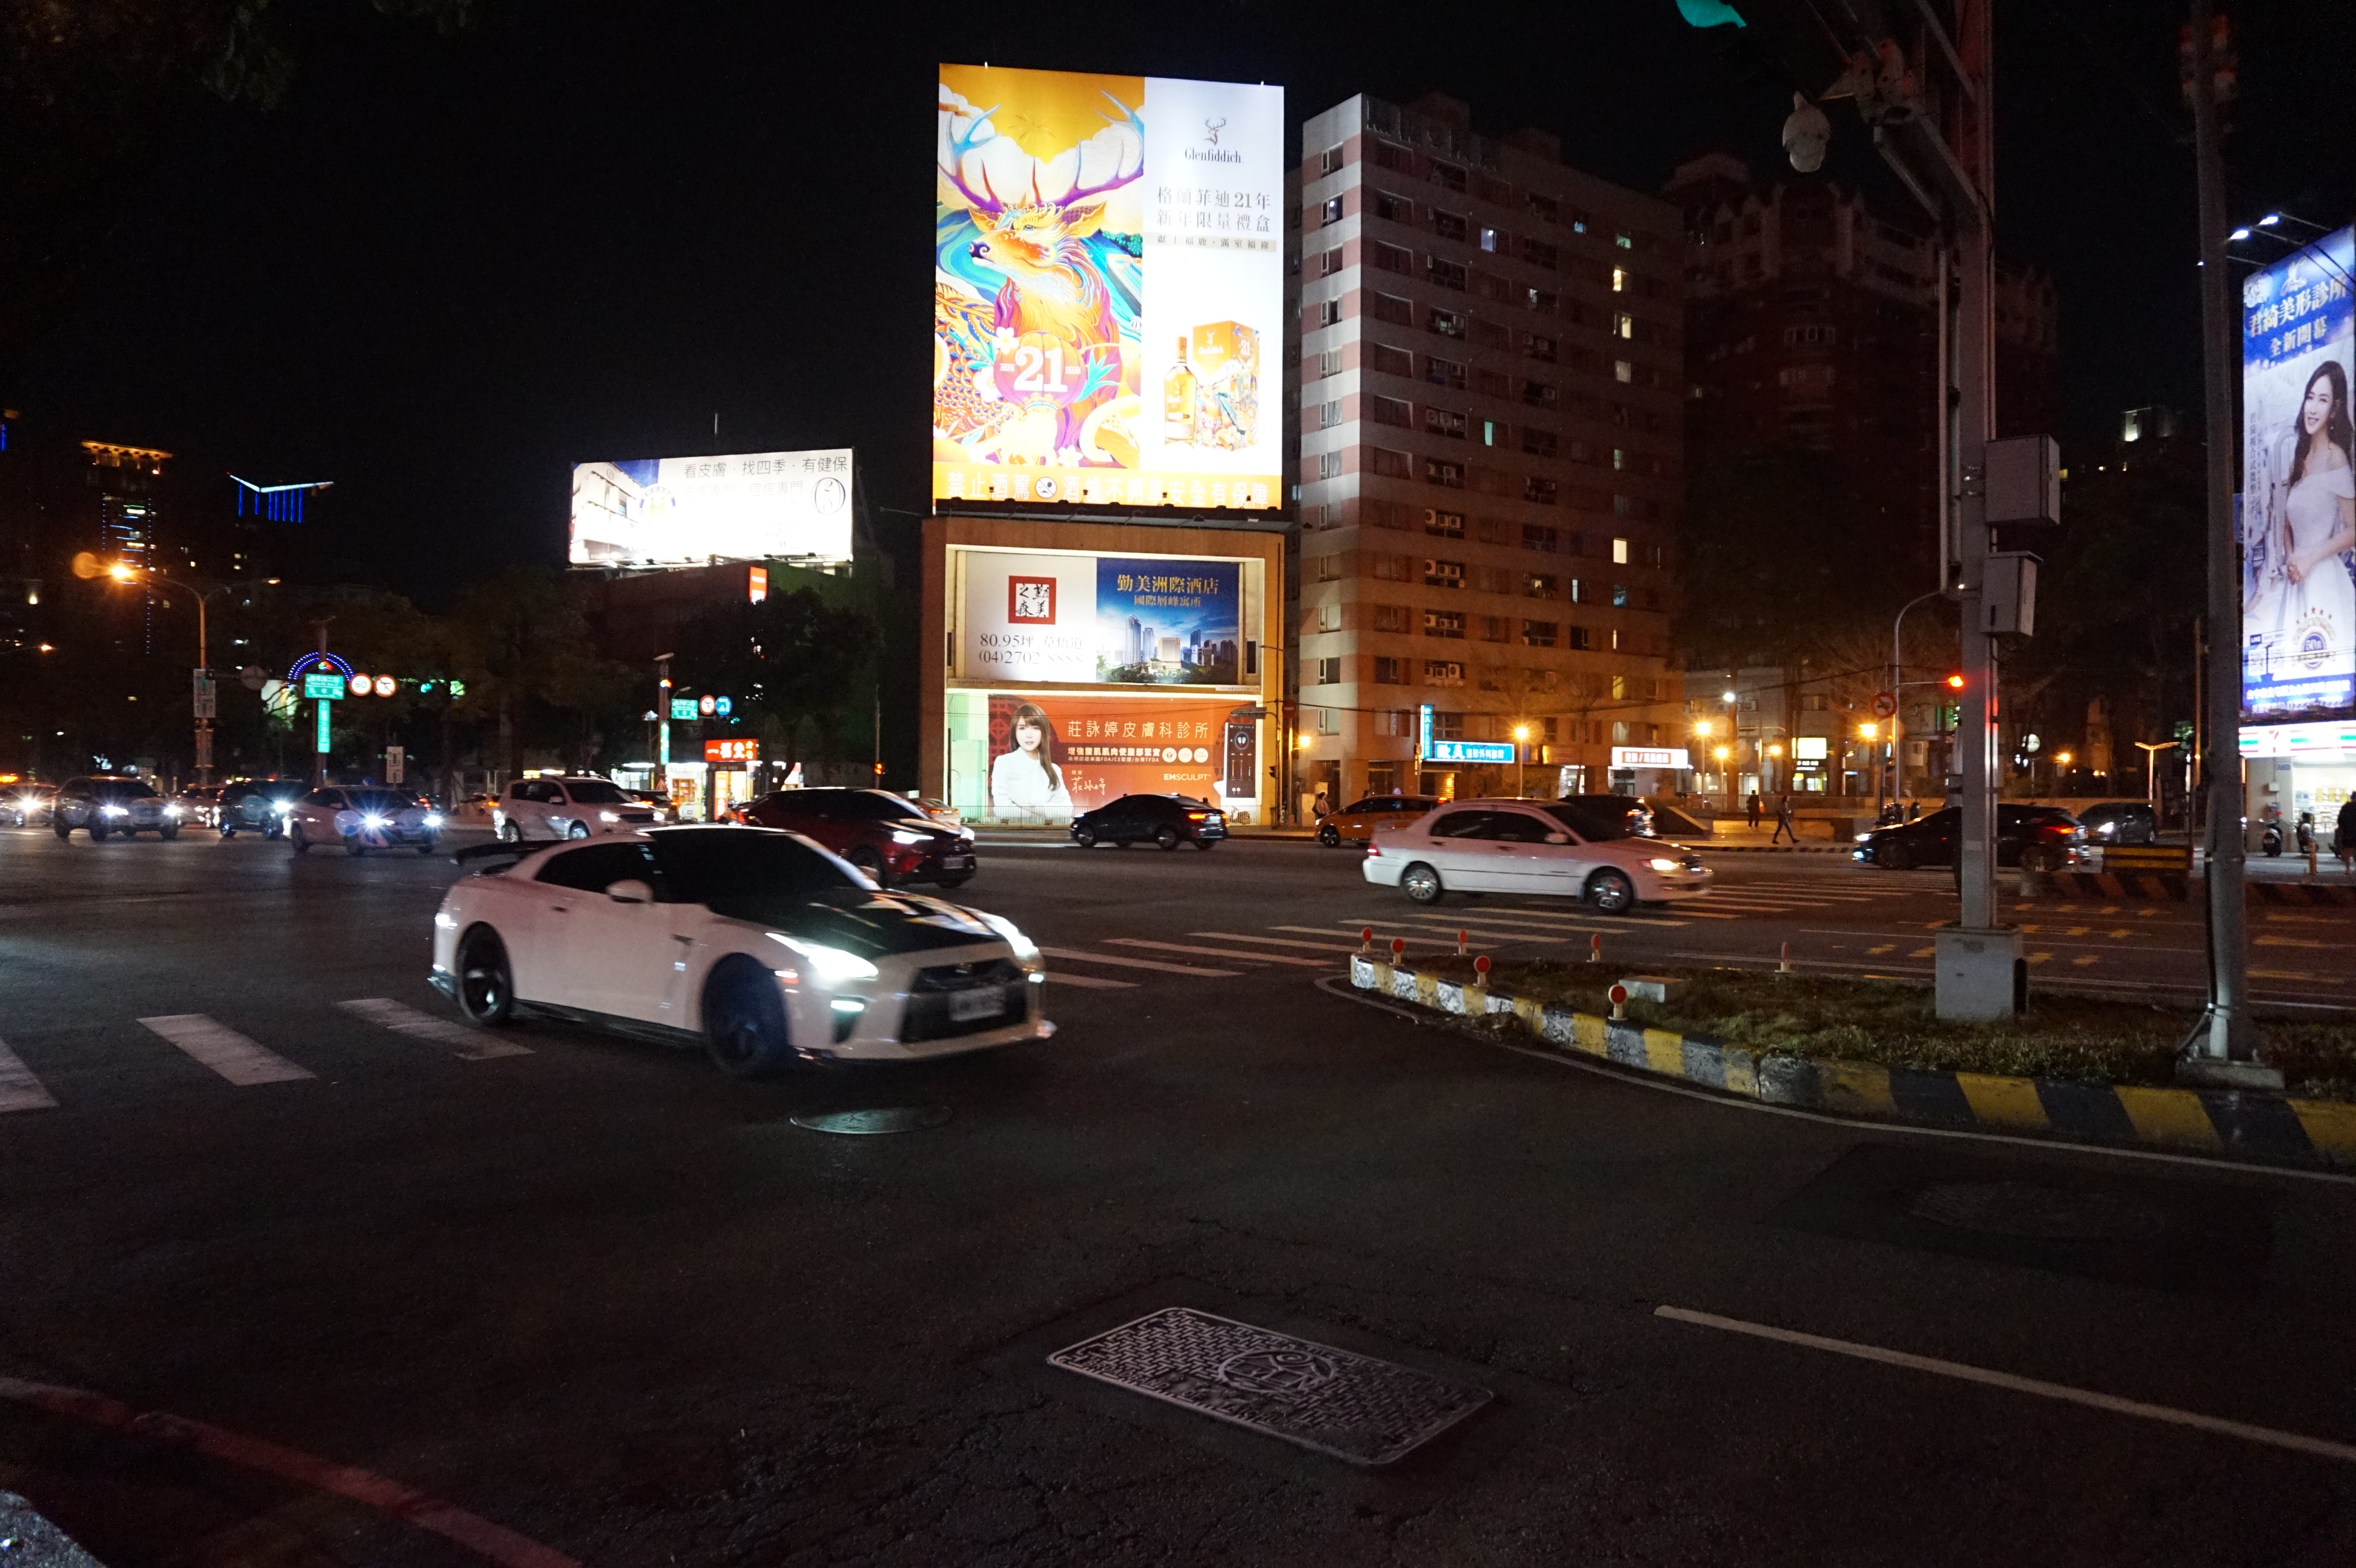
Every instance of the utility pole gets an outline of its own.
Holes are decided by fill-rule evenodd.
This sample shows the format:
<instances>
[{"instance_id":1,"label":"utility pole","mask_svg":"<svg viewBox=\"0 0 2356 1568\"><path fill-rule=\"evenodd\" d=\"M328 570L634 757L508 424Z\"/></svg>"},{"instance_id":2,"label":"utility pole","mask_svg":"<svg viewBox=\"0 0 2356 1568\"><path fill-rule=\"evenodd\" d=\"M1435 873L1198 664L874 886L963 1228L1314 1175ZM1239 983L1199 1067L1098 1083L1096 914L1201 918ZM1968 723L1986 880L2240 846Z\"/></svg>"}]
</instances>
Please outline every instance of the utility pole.
<instances>
[{"instance_id":1,"label":"utility pole","mask_svg":"<svg viewBox=\"0 0 2356 1568\"><path fill-rule=\"evenodd\" d=\"M671 758L670 701L673 687L669 666L674 655L667 653L657 656L654 662L658 683L658 699L656 707L659 724L655 780L657 788L667 795L670 793L668 773Z\"/></svg>"},{"instance_id":2,"label":"utility pole","mask_svg":"<svg viewBox=\"0 0 2356 1568\"><path fill-rule=\"evenodd\" d=\"M2230 300L2221 126L2211 0L2191 0L2190 22L2191 80L2187 85L2192 111L2199 214L2207 479L2207 665L2202 705L2202 773L2207 796L2205 880L2210 967L2209 1008L2179 1057L2178 1076L2181 1081L2224 1085L2281 1087L2280 1074L2260 1065L2249 1008L2245 916L2243 768L2239 750L2242 625L2239 553L2232 511L2233 466L2237 450L2233 379L2239 317Z\"/></svg>"}]
</instances>

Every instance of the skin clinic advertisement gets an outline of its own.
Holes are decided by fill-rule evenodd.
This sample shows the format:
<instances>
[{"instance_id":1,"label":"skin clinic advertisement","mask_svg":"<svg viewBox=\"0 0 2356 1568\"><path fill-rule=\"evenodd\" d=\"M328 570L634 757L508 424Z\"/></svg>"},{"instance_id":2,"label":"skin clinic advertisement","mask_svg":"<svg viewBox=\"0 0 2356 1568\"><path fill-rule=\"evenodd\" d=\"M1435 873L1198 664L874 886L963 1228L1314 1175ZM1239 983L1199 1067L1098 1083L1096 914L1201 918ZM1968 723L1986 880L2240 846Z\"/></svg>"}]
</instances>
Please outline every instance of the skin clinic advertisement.
<instances>
[{"instance_id":1,"label":"skin clinic advertisement","mask_svg":"<svg viewBox=\"0 0 2356 1568\"><path fill-rule=\"evenodd\" d=\"M964 586L956 673L961 680L1120 686L1237 686L1241 684L1243 578L1247 563L1233 560L969 550L961 552Z\"/></svg>"},{"instance_id":2,"label":"skin clinic advertisement","mask_svg":"<svg viewBox=\"0 0 2356 1568\"><path fill-rule=\"evenodd\" d=\"M936 500L1258 510L1282 505L1283 133L1281 88L1150 78L943 65L937 85L934 493Z\"/></svg>"},{"instance_id":3,"label":"skin clinic advertisement","mask_svg":"<svg viewBox=\"0 0 2356 1568\"><path fill-rule=\"evenodd\" d=\"M989 694L989 814L994 817L1068 818L1130 793L1182 794L1217 805L1233 699L1178 700L1118 694L995 693Z\"/></svg>"},{"instance_id":4,"label":"skin clinic advertisement","mask_svg":"<svg viewBox=\"0 0 2356 1568\"><path fill-rule=\"evenodd\" d=\"M725 560L787 559L830 565L851 560L852 451L836 450L596 462L574 465L569 560L574 565L676 566Z\"/></svg>"},{"instance_id":5,"label":"skin clinic advertisement","mask_svg":"<svg viewBox=\"0 0 2356 1568\"><path fill-rule=\"evenodd\" d=\"M2344 229L2252 275L2244 285L2244 470L2241 517L2244 547L2243 710L2244 723L2356 717L2356 423L2351 423L2351 396L2356 381L2356 306L2351 301L2351 264L2356 264L2356 229Z\"/></svg>"}]
</instances>

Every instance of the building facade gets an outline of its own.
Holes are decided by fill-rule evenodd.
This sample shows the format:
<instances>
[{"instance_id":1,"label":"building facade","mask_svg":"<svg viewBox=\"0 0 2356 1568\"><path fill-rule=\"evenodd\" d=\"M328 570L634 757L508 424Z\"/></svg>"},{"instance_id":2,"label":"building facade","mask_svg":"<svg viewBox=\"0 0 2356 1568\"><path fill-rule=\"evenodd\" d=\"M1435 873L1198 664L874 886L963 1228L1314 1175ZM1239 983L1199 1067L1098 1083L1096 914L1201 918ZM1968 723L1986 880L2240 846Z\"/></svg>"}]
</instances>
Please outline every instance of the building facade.
<instances>
[{"instance_id":1,"label":"building facade","mask_svg":"<svg viewBox=\"0 0 2356 1568\"><path fill-rule=\"evenodd\" d=\"M1679 698L1668 664L1675 517L1682 480L1682 255L1675 208L1565 166L1553 138L1525 131L1497 141L1473 134L1464 104L1430 97L1405 109L1359 95L1307 121L1303 129L1298 267L1301 380L1295 790L1344 801L1367 793L1506 794L1676 788L1685 763ZM1426 709L1433 739L1518 745L1512 763L1432 765L1420 751Z\"/></svg>"}]
</instances>

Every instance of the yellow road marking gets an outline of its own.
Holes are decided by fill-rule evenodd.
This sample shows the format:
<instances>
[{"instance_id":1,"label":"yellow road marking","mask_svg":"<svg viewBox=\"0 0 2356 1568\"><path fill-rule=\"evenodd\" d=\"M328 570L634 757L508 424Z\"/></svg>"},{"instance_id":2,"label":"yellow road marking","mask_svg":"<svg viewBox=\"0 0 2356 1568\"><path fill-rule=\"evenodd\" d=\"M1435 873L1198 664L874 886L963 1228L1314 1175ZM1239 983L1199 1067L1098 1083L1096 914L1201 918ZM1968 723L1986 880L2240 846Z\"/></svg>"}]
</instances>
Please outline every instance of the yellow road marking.
<instances>
[{"instance_id":1,"label":"yellow road marking","mask_svg":"<svg viewBox=\"0 0 2356 1568\"><path fill-rule=\"evenodd\" d=\"M2084 926L2074 926L2068 929L2065 934L2072 937L2082 936L2089 933L2091 928Z\"/></svg>"},{"instance_id":2,"label":"yellow road marking","mask_svg":"<svg viewBox=\"0 0 2356 1568\"><path fill-rule=\"evenodd\" d=\"M2026 961L2031 965L2042 964L2050 961L2052 956L2051 952L2038 952L2028 955Z\"/></svg>"},{"instance_id":3,"label":"yellow road marking","mask_svg":"<svg viewBox=\"0 0 2356 1568\"><path fill-rule=\"evenodd\" d=\"M2330 942L2272 935L2261 935L2255 939L2255 944L2260 946L2292 947L2317 949L2336 948L2343 944Z\"/></svg>"},{"instance_id":4,"label":"yellow road marking","mask_svg":"<svg viewBox=\"0 0 2356 1568\"><path fill-rule=\"evenodd\" d=\"M1892 951L1895 944L1885 944L1867 949L1869 955L1880 955Z\"/></svg>"},{"instance_id":5,"label":"yellow road marking","mask_svg":"<svg viewBox=\"0 0 2356 1568\"><path fill-rule=\"evenodd\" d=\"M1916 959L1935 956L1935 946L1926 946L1911 953L1909 956Z\"/></svg>"},{"instance_id":6,"label":"yellow road marking","mask_svg":"<svg viewBox=\"0 0 2356 1568\"><path fill-rule=\"evenodd\" d=\"M2114 905L2101 907L2096 912L2100 914L2110 915L2119 912L2120 906Z\"/></svg>"},{"instance_id":7,"label":"yellow road marking","mask_svg":"<svg viewBox=\"0 0 2356 1568\"><path fill-rule=\"evenodd\" d=\"M2133 928L2117 928L2109 932L2108 935L2114 939L2125 938L2133 934Z\"/></svg>"},{"instance_id":8,"label":"yellow road marking","mask_svg":"<svg viewBox=\"0 0 2356 1568\"><path fill-rule=\"evenodd\" d=\"M2025 933L2037 933L2041 932L2043 928L2040 923L2024 923L2018 928Z\"/></svg>"},{"instance_id":9,"label":"yellow road marking","mask_svg":"<svg viewBox=\"0 0 2356 1568\"><path fill-rule=\"evenodd\" d=\"M2098 962L2098 956L2089 955L2072 959L2073 965L2080 966L2090 965Z\"/></svg>"}]
</instances>

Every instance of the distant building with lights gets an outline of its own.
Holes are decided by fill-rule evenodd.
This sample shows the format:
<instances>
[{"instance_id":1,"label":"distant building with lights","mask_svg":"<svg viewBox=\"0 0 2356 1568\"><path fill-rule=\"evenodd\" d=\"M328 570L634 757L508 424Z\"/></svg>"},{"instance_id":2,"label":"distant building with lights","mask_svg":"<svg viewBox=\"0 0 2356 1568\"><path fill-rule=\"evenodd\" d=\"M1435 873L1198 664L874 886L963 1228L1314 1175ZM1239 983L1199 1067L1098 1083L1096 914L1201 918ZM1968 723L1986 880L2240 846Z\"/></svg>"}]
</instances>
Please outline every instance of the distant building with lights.
<instances>
[{"instance_id":1,"label":"distant building with lights","mask_svg":"<svg viewBox=\"0 0 2356 1568\"><path fill-rule=\"evenodd\" d=\"M145 571L155 566L160 518L160 481L172 453L112 443L85 440L80 443L90 459L84 483L98 495L96 552L103 561L123 560ZM155 594L144 589L138 599L139 622L135 635L123 639L125 645L145 655L155 652Z\"/></svg>"}]
</instances>

